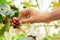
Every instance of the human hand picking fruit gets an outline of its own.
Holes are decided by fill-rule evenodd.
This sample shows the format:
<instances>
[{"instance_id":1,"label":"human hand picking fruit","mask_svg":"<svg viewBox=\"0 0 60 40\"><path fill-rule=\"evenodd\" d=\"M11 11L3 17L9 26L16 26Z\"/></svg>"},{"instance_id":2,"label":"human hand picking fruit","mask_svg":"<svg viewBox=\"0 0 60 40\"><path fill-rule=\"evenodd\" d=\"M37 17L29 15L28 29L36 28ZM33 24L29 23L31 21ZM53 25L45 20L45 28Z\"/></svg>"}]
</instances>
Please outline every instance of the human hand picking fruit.
<instances>
[{"instance_id":1,"label":"human hand picking fruit","mask_svg":"<svg viewBox=\"0 0 60 40\"><path fill-rule=\"evenodd\" d=\"M41 12L37 10L31 8L27 9L26 9L22 11L21 12L18 17L18 19L24 18L21 20L21 23L36 23L45 22L45 23L57 20L60 20L60 7L58 8L57 9L50 12L46 11L48 12Z\"/></svg>"},{"instance_id":2,"label":"human hand picking fruit","mask_svg":"<svg viewBox=\"0 0 60 40\"><path fill-rule=\"evenodd\" d=\"M15 28L19 28L20 23L20 19L19 21L18 19L14 17L13 19L12 17L13 27Z\"/></svg>"},{"instance_id":3,"label":"human hand picking fruit","mask_svg":"<svg viewBox=\"0 0 60 40\"><path fill-rule=\"evenodd\" d=\"M28 9L22 10L19 15L18 18L18 19L21 19L21 21L21 23L38 23L42 22L47 18L48 18L49 15L48 14L44 14L41 12L37 10L30 8ZM23 18L22 20L21 18ZM47 15L47 16L46 17L46 15Z\"/></svg>"}]
</instances>

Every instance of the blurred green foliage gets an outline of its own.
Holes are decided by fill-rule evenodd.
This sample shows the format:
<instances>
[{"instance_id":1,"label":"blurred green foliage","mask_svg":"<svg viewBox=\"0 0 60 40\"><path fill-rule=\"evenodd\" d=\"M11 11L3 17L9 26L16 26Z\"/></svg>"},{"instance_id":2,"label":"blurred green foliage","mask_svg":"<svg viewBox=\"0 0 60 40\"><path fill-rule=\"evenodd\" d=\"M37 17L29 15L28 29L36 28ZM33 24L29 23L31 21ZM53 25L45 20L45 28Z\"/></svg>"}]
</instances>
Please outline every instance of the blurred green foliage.
<instances>
[{"instance_id":1,"label":"blurred green foliage","mask_svg":"<svg viewBox=\"0 0 60 40\"><path fill-rule=\"evenodd\" d=\"M13 1L2 0L0 0L0 4L5 3L10 5L12 2Z\"/></svg>"},{"instance_id":2,"label":"blurred green foliage","mask_svg":"<svg viewBox=\"0 0 60 40\"><path fill-rule=\"evenodd\" d=\"M31 37L27 37L25 33L22 33L20 34L16 36L14 36L16 35L12 36L12 40L35 40Z\"/></svg>"}]
</instances>

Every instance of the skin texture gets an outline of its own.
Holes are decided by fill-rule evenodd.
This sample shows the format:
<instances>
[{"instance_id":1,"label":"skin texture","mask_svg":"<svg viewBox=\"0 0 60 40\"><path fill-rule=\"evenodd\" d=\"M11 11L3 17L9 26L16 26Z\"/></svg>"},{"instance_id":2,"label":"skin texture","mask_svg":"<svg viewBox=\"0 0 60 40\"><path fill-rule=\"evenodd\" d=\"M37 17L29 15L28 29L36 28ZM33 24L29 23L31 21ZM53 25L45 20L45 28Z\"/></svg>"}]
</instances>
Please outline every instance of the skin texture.
<instances>
[{"instance_id":1,"label":"skin texture","mask_svg":"<svg viewBox=\"0 0 60 40\"><path fill-rule=\"evenodd\" d=\"M55 20L59 20L60 18L60 8L56 8L58 9L51 11L53 12L41 12L37 10L30 8L28 9L22 10L20 14L18 15L18 19L21 20L21 23L38 23L43 22L47 23ZM21 19L22 18L24 19Z\"/></svg>"}]
</instances>

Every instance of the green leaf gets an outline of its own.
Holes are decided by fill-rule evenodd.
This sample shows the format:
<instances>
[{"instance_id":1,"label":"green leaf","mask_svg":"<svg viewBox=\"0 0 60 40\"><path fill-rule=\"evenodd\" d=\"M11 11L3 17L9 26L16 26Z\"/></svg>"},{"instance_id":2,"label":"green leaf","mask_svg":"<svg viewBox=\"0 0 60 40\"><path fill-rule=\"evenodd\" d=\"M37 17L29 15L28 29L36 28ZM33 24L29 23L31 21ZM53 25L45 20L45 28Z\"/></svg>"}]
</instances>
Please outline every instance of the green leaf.
<instances>
[{"instance_id":1,"label":"green leaf","mask_svg":"<svg viewBox=\"0 0 60 40\"><path fill-rule=\"evenodd\" d=\"M7 31L8 32L10 27L10 23L9 18L13 16L14 14L9 5L5 4L6 3L1 3L0 6L0 10L1 8L0 13L0 24L2 21L2 24L7 17L8 19L8 23L7 24L5 23L3 27L3 28L0 29L0 36L3 36L5 31ZM0 26L2 27L1 24Z\"/></svg>"},{"instance_id":2,"label":"green leaf","mask_svg":"<svg viewBox=\"0 0 60 40\"><path fill-rule=\"evenodd\" d=\"M6 2L6 4L10 5L12 2Z\"/></svg>"},{"instance_id":3,"label":"green leaf","mask_svg":"<svg viewBox=\"0 0 60 40\"><path fill-rule=\"evenodd\" d=\"M5 36L0 36L0 40L6 40Z\"/></svg>"},{"instance_id":4,"label":"green leaf","mask_svg":"<svg viewBox=\"0 0 60 40\"><path fill-rule=\"evenodd\" d=\"M10 6L4 3L2 3L1 5L0 3L0 8L4 10L1 10L0 13L2 16L8 17L9 16L10 17L14 15L14 13L11 9Z\"/></svg>"},{"instance_id":5,"label":"green leaf","mask_svg":"<svg viewBox=\"0 0 60 40\"><path fill-rule=\"evenodd\" d=\"M19 12L18 7L17 9L14 5L13 10L14 8L14 17L18 17Z\"/></svg>"},{"instance_id":6,"label":"green leaf","mask_svg":"<svg viewBox=\"0 0 60 40\"><path fill-rule=\"evenodd\" d=\"M49 35L47 36L49 40L53 40L53 37Z\"/></svg>"},{"instance_id":7,"label":"green leaf","mask_svg":"<svg viewBox=\"0 0 60 40\"><path fill-rule=\"evenodd\" d=\"M56 8L60 7L60 3L58 2L52 2L54 8Z\"/></svg>"},{"instance_id":8,"label":"green leaf","mask_svg":"<svg viewBox=\"0 0 60 40\"><path fill-rule=\"evenodd\" d=\"M26 34L24 33L22 33L18 35L18 38L22 37L26 37Z\"/></svg>"},{"instance_id":9,"label":"green leaf","mask_svg":"<svg viewBox=\"0 0 60 40\"><path fill-rule=\"evenodd\" d=\"M5 24L4 29L5 31L9 32L10 24L10 22L7 22L9 23Z\"/></svg>"},{"instance_id":10,"label":"green leaf","mask_svg":"<svg viewBox=\"0 0 60 40\"><path fill-rule=\"evenodd\" d=\"M17 7L14 6L14 10L19 11Z\"/></svg>"},{"instance_id":11,"label":"green leaf","mask_svg":"<svg viewBox=\"0 0 60 40\"><path fill-rule=\"evenodd\" d=\"M0 4L5 3L10 5L12 2L12 1L0 0Z\"/></svg>"},{"instance_id":12,"label":"green leaf","mask_svg":"<svg viewBox=\"0 0 60 40\"><path fill-rule=\"evenodd\" d=\"M3 24L1 22L0 24L0 29L2 29L3 28Z\"/></svg>"},{"instance_id":13,"label":"green leaf","mask_svg":"<svg viewBox=\"0 0 60 40\"><path fill-rule=\"evenodd\" d=\"M5 2L7 0L0 0L0 4Z\"/></svg>"},{"instance_id":14,"label":"green leaf","mask_svg":"<svg viewBox=\"0 0 60 40\"><path fill-rule=\"evenodd\" d=\"M2 23L2 15L0 15L0 23Z\"/></svg>"},{"instance_id":15,"label":"green leaf","mask_svg":"<svg viewBox=\"0 0 60 40\"><path fill-rule=\"evenodd\" d=\"M41 39L44 40L48 40L48 38L44 37L46 38Z\"/></svg>"},{"instance_id":16,"label":"green leaf","mask_svg":"<svg viewBox=\"0 0 60 40\"><path fill-rule=\"evenodd\" d=\"M17 36L12 36L12 40L18 40Z\"/></svg>"},{"instance_id":17,"label":"green leaf","mask_svg":"<svg viewBox=\"0 0 60 40\"><path fill-rule=\"evenodd\" d=\"M37 5L32 4L28 4L28 6L35 7L37 7Z\"/></svg>"},{"instance_id":18,"label":"green leaf","mask_svg":"<svg viewBox=\"0 0 60 40\"><path fill-rule=\"evenodd\" d=\"M31 37L28 37L28 40L35 40Z\"/></svg>"},{"instance_id":19,"label":"green leaf","mask_svg":"<svg viewBox=\"0 0 60 40\"><path fill-rule=\"evenodd\" d=\"M31 37L22 37L18 40L35 40Z\"/></svg>"},{"instance_id":20,"label":"green leaf","mask_svg":"<svg viewBox=\"0 0 60 40\"><path fill-rule=\"evenodd\" d=\"M7 25L6 23L2 29L0 29L0 36L3 36L5 31L9 32L10 24L10 22L7 23Z\"/></svg>"},{"instance_id":21,"label":"green leaf","mask_svg":"<svg viewBox=\"0 0 60 40\"><path fill-rule=\"evenodd\" d=\"M27 8L32 7L36 7L38 6L33 4L29 4L24 6Z\"/></svg>"},{"instance_id":22,"label":"green leaf","mask_svg":"<svg viewBox=\"0 0 60 40\"><path fill-rule=\"evenodd\" d=\"M57 24L54 25L56 29L57 28L60 26Z\"/></svg>"}]
</instances>

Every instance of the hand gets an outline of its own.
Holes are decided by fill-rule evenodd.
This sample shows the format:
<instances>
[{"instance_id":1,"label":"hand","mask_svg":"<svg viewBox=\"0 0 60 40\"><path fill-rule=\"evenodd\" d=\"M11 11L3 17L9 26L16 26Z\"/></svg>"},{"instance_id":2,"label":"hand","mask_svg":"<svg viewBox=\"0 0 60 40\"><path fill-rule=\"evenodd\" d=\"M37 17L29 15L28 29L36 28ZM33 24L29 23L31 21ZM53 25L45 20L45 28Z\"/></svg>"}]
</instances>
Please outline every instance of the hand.
<instances>
[{"instance_id":1,"label":"hand","mask_svg":"<svg viewBox=\"0 0 60 40\"><path fill-rule=\"evenodd\" d=\"M21 23L39 23L44 21L48 16L47 14L44 14L39 11L29 8L30 9L26 9L22 11L21 12L18 17L18 19L23 18L21 21Z\"/></svg>"}]
</instances>

